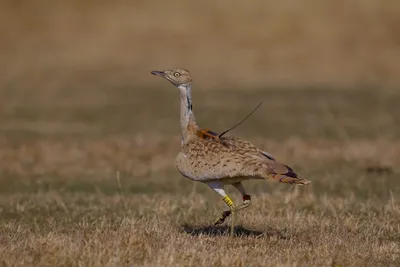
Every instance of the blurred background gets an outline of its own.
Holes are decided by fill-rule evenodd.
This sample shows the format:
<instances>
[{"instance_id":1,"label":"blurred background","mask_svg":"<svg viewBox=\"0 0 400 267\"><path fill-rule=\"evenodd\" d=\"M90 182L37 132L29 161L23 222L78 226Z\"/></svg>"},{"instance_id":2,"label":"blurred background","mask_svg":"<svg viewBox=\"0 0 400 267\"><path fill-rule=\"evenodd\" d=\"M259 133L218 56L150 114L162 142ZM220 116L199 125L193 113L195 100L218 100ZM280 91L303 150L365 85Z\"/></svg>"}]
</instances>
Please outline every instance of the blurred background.
<instances>
[{"instance_id":1,"label":"blurred background","mask_svg":"<svg viewBox=\"0 0 400 267\"><path fill-rule=\"evenodd\" d=\"M148 74L150 70L174 67L184 67L192 71L198 88L204 90L215 88L224 89L234 88L244 90L266 88L270 85L295 88L323 85L338 88L396 87L400 80L400 1L359 0L351 1L342 0L262 1L210 1L192 2L175 0L169 1L113 1L69 0L45 1L3 0L0 4L0 45L2 76L1 85L29 79L30 87L38 87L37 80L44 76L46 81L40 83L40 88L50 83L57 90L57 82L75 79L86 79L93 76L99 82L128 84L137 87L149 86L152 82Z\"/></svg>"}]
</instances>

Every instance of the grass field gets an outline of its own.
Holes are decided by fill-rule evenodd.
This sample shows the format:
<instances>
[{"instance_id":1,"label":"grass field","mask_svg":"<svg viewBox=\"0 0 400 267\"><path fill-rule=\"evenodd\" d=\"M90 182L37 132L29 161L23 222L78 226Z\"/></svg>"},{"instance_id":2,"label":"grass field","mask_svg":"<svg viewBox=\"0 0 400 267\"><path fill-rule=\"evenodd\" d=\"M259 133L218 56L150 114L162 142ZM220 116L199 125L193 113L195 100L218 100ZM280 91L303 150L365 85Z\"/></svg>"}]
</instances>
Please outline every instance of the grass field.
<instances>
[{"instance_id":1,"label":"grass field","mask_svg":"<svg viewBox=\"0 0 400 267\"><path fill-rule=\"evenodd\" d=\"M117 1L63 0L53 1L3 0L0 6L0 266L347 266L400 266L400 78L400 42L399 27L400 1L391 0L317 0L283 1L262 0L230 2L207 0L196 3L182 0ZM229 220L219 228L211 225L225 207L219 196L204 185L184 179L175 168L174 161L180 147L179 96L177 89L149 73L152 69L186 67L194 75L193 102L198 125L220 132L235 124L263 100L263 107L231 134L248 139L295 169L303 177L312 181L311 186L297 187L265 181L251 181L244 184L253 199L252 206L238 214L234 238L228 236ZM241 196L228 186L228 193L238 202Z\"/></svg>"},{"instance_id":2,"label":"grass field","mask_svg":"<svg viewBox=\"0 0 400 267\"><path fill-rule=\"evenodd\" d=\"M400 264L399 205L400 184L398 170L400 155L400 126L399 94L376 90L352 91L306 89L293 91L276 89L246 92L240 91L194 91L194 108L199 124L221 132L242 117L261 99L265 101L263 108L231 134L247 138L292 166L313 182L309 187L297 187L264 181L247 182L248 191L253 195L253 205L239 214L235 238L228 238L229 222L219 228L210 225L225 207L219 197L204 185L194 183L182 177L175 168L174 159L180 144L178 90L160 80L157 87L144 89L126 87L88 86L84 92L76 86L60 97L58 93L26 98L16 92L3 90L1 94L0 157L0 259L3 266L100 266L304 266L395 266ZM229 187L229 192L239 201L239 195Z\"/></svg>"}]
</instances>

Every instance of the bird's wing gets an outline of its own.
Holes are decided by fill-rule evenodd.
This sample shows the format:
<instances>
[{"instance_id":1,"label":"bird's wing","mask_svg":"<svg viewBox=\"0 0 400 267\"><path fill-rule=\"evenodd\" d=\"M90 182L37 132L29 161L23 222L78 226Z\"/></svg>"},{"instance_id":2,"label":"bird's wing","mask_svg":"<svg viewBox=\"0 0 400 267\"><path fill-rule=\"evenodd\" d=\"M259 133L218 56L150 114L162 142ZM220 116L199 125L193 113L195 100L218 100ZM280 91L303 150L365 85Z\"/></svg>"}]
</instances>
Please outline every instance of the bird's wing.
<instances>
[{"instance_id":1,"label":"bird's wing","mask_svg":"<svg viewBox=\"0 0 400 267\"><path fill-rule=\"evenodd\" d=\"M281 182L304 184L309 182L299 178L295 172L291 168L284 164L279 163L273 156L266 152L261 150L248 141L234 137L224 137L218 140L214 139L208 140L197 138L192 140L183 146L180 154L177 159L177 166L182 174L194 180L217 180L238 177L254 177L277 180Z\"/></svg>"}]
</instances>

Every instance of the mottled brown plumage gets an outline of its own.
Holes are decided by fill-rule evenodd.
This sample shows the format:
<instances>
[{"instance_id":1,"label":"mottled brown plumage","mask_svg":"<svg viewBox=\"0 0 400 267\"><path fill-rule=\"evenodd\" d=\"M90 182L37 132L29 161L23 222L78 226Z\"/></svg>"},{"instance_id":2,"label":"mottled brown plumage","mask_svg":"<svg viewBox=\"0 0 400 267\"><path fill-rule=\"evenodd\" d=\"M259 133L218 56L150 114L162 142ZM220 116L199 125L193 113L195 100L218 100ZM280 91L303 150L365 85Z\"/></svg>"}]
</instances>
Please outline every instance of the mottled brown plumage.
<instances>
[{"instance_id":1,"label":"mottled brown plumage","mask_svg":"<svg viewBox=\"0 0 400 267\"><path fill-rule=\"evenodd\" d=\"M291 184L309 184L307 180L298 178L297 174L289 167L275 160L271 155L266 152L262 151L248 141L235 137L223 137L219 140L215 139L194 138L187 142L183 143L181 150L176 159L176 165L181 174L186 177L195 181L208 182L214 180L222 181L225 185L250 179L268 179Z\"/></svg>"},{"instance_id":2,"label":"mottled brown plumage","mask_svg":"<svg viewBox=\"0 0 400 267\"><path fill-rule=\"evenodd\" d=\"M217 134L207 129L200 129L197 124L192 110L191 91L192 79L188 71L184 69L172 69L163 71L153 71L152 74L161 76L168 80L180 90L181 102L181 116L180 114L182 141L181 149L176 159L176 166L182 175L192 180L205 183L222 196L224 201L229 207L231 211L225 211L215 224L222 223L230 214L237 210L250 206L250 196L246 194L244 188L241 183L243 180L256 179L268 179L290 184L303 185L309 184L310 181L300 178L297 175L290 167L277 161L268 153L261 150L248 141L235 137L223 137L219 138ZM224 190L224 184L231 184L242 193L244 202L240 206L235 206L233 202L226 194ZM233 231L233 222L231 230Z\"/></svg>"}]
</instances>

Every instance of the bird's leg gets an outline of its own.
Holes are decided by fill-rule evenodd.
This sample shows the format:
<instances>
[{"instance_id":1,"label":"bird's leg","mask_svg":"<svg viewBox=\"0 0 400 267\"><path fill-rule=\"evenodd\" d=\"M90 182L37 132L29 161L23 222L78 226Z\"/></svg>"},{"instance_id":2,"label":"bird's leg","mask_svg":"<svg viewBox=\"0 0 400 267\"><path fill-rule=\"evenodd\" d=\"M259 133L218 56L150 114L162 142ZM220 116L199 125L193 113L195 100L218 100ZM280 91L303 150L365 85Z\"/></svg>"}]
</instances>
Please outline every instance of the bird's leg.
<instances>
[{"instance_id":1,"label":"bird's leg","mask_svg":"<svg viewBox=\"0 0 400 267\"><path fill-rule=\"evenodd\" d=\"M242 194L243 202L243 203L236 207L236 211L249 207L251 204L251 199L250 195L246 194L246 192L241 182L231 184Z\"/></svg>"},{"instance_id":2,"label":"bird's leg","mask_svg":"<svg viewBox=\"0 0 400 267\"><path fill-rule=\"evenodd\" d=\"M222 183L218 182L211 182L207 184L215 191L224 198L223 199L223 200L230 210L226 211L223 211L222 215L218 218L214 224L215 226L224 222L226 218L232 214L231 227L230 231L230 235L233 236L234 232L235 215L236 209L233 201L226 193L224 189L224 185Z\"/></svg>"}]
</instances>

